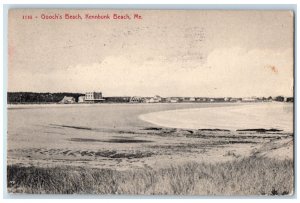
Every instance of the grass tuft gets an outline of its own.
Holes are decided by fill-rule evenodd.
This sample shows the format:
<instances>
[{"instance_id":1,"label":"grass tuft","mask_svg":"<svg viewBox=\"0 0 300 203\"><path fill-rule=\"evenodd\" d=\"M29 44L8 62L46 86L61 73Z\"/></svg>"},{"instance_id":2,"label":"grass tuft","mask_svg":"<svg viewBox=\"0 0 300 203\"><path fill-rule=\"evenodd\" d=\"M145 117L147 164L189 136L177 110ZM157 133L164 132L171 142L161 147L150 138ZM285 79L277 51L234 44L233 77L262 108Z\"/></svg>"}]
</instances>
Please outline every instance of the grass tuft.
<instances>
[{"instance_id":1,"label":"grass tuft","mask_svg":"<svg viewBox=\"0 0 300 203\"><path fill-rule=\"evenodd\" d=\"M175 195L289 195L293 194L293 160L278 160L267 158L245 158L243 159L222 163L213 164L197 163L189 163L181 165L175 165L165 168L156 170L152 169L140 169L124 171L119 171L108 169L89 169L81 167L76 168L67 166L62 166L51 168L27 167L12 165L7 165L8 191L12 193L31 193L35 194L39 193L56 194L121 194L158 195L162 194Z\"/></svg>"}]
</instances>

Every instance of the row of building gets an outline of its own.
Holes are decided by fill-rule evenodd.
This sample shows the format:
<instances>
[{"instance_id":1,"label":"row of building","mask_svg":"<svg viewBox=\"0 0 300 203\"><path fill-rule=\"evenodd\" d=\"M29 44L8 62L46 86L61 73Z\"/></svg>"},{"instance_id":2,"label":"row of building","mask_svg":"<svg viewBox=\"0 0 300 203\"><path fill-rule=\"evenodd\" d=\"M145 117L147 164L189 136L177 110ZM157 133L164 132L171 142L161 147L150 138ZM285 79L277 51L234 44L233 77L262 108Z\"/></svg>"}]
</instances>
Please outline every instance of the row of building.
<instances>
[{"instance_id":1,"label":"row of building","mask_svg":"<svg viewBox=\"0 0 300 203\"><path fill-rule=\"evenodd\" d=\"M263 97L247 97L241 98L223 97L219 98L199 97L168 97L164 98L157 95L153 97L141 97L137 96L131 97L130 102L133 102L138 103L136 102L145 103L168 103L189 102L267 102L271 101L288 102L293 102L295 98L291 97L280 97L282 96L274 97L267 97L269 98Z\"/></svg>"},{"instance_id":2,"label":"row of building","mask_svg":"<svg viewBox=\"0 0 300 203\"><path fill-rule=\"evenodd\" d=\"M69 104L76 103L91 103L102 102L106 100L104 98L103 100L102 93L100 92L86 92L84 96L79 96L77 100L73 97L68 96L64 96L64 97L59 103Z\"/></svg>"},{"instance_id":3,"label":"row of building","mask_svg":"<svg viewBox=\"0 0 300 203\"><path fill-rule=\"evenodd\" d=\"M274 97L247 97L243 98L223 97L216 98L204 97L166 97L166 98L156 95L153 97L143 97L139 96L125 97L111 97L103 98L102 93L100 92L86 92L85 95L79 96L77 100L73 97L65 96L59 103L88 103L111 102L116 102L121 103L119 102L140 103L169 103L192 102L268 102L272 101L285 102L293 102L295 98L291 97L284 97L280 96Z\"/></svg>"}]
</instances>

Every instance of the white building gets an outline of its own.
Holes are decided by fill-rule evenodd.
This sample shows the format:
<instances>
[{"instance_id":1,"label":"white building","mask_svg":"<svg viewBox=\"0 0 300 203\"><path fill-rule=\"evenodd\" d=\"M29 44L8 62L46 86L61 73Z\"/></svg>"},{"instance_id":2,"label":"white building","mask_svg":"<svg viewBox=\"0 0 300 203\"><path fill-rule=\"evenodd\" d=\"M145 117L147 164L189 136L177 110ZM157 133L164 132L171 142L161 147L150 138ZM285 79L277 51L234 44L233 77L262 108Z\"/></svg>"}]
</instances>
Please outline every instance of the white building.
<instances>
[{"instance_id":1,"label":"white building","mask_svg":"<svg viewBox=\"0 0 300 203\"><path fill-rule=\"evenodd\" d=\"M71 104L76 103L75 98L74 97L64 96L64 98L58 103L67 104Z\"/></svg>"},{"instance_id":2,"label":"white building","mask_svg":"<svg viewBox=\"0 0 300 203\"><path fill-rule=\"evenodd\" d=\"M85 96L82 96L78 97L78 103L84 103L85 101Z\"/></svg>"},{"instance_id":3,"label":"white building","mask_svg":"<svg viewBox=\"0 0 300 203\"><path fill-rule=\"evenodd\" d=\"M196 98L194 97L190 97L189 101L191 102L195 102L196 100Z\"/></svg>"},{"instance_id":4,"label":"white building","mask_svg":"<svg viewBox=\"0 0 300 203\"><path fill-rule=\"evenodd\" d=\"M230 97L226 97L225 96L224 101L227 102L231 101L231 98Z\"/></svg>"},{"instance_id":5,"label":"white building","mask_svg":"<svg viewBox=\"0 0 300 203\"><path fill-rule=\"evenodd\" d=\"M86 102L97 102L104 101L103 96L102 98L102 93L100 92L86 92L84 99Z\"/></svg>"},{"instance_id":6,"label":"white building","mask_svg":"<svg viewBox=\"0 0 300 203\"><path fill-rule=\"evenodd\" d=\"M161 97L157 95L155 95L155 96L151 98L146 100L147 103L157 103L162 102L162 97Z\"/></svg>"},{"instance_id":7,"label":"white building","mask_svg":"<svg viewBox=\"0 0 300 203\"><path fill-rule=\"evenodd\" d=\"M157 103L162 101L162 97L161 97L157 95L156 95L153 97L154 103Z\"/></svg>"},{"instance_id":8,"label":"white building","mask_svg":"<svg viewBox=\"0 0 300 203\"><path fill-rule=\"evenodd\" d=\"M173 103L178 103L179 99L177 98L171 98L170 102Z\"/></svg>"},{"instance_id":9,"label":"white building","mask_svg":"<svg viewBox=\"0 0 300 203\"><path fill-rule=\"evenodd\" d=\"M253 102L257 101L257 99L253 97L245 97L247 98L242 98L242 101L245 102Z\"/></svg>"}]
</instances>

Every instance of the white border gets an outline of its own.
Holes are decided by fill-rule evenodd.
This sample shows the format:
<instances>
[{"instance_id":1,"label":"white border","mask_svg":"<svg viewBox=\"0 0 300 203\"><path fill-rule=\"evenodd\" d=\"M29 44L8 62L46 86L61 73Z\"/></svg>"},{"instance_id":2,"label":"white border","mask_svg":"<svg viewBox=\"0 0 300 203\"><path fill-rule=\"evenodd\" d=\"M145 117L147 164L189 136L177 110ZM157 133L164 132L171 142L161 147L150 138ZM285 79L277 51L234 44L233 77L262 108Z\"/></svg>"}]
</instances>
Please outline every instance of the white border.
<instances>
[{"instance_id":1,"label":"white border","mask_svg":"<svg viewBox=\"0 0 300 203\"><path fill-rule=\"evenodd\" d=\"M138 5L142 1L134 0L129 0L125 1L119 0L108 0L104 1L90 0L46 0L42 1L34 0L1 0L1 6L0 11L2 19L1 20L1 30L2 36L0 40L0 44L2 44L0 59L3 63L4 55L3 50L3 33L3 4L21 4L30 6L34 6L29 4L35 4L51 6L50 4L58 4L62 5L83 4L85 5L90 4L105 4L114 5L118 7L118 4L122 4L124 6L130 4L134 4ZM155 4L165 4L172 3L172 5L177 4L179 7L187 4L208 4L213 7L213 5L220 9L220 4L229 6L233 4L237 4L251 6L250 4L255 4L259 5L272 3L273 4L294 4L298 5L298 2L295 0L275 0L271 1L267 0L251 0L253 1L246 0L242 1L234 0L205 0L201 1L189 0L174 0L170 1L160 0L145 0L141 3L147 4L151 7ZM273 202L290 201L298 201L296 196L294 199L269 198L267 199L247 199L247 197L242 197L234 199L230 198L228 199L214 199L213 201L232 202L243 201L248 202L252 201L259 202L264 202L268 200ZM1 168L0 184L1 198L1 202L14 202L18 201L27 202L40 202L41 199L3 199L3 178L3 172L4 168L2 166ZM1 108L1 122L0 122L2 133L3 131L4 123L3 116L5 112L4 109L4 96L5 92L1 91L0 96L1 94L0 103L3 108ZM105 199L105 202L114 202L118 201L131 202L140 202L140 199L130 199L135 197L128 196L129 199L124 199L119 200L113 199ZM156 201L160 201L175 202L181 201L186 197L179 197L177 198L184 198L182 199L156 199ZM74 202L82 202L83 199L64 199L63 201ZM1 80L0 87L3 91L3 73L4 75L3 68L0 71L1 76ZM43 199L46 202L61 201L56 199ZM3 158L2 150L1 151L0 159L1 167L4 159ZM3 139L0 139L0 150L3 149ZM143 199L143 202L152 202L154 199ZM199 199L189 199L188 201L194 202L199 201ZM298 175L299 167L297 161L296 172ZM94 202L95 201L100 201L96 199L89 199L88 201ZM201 199L201 201L212 201L211 199ZM299 196L299 187L297 187L296 195L297 193ZM295 78L298 78L298 70L296 72ZM298 14L296 21L297 22L296 27L298 27ZM298 95L298 88L295 87L297 91L295 96ZM299 140L297 139L296 145L299 145ZM296 126L298 126L298 120L296 120ZM298 51L296 56L296 60L298 57ZM299 157L298 154L299 149L297 152L297 157ZM296 106L299 104L296 98L297 103ZM296 115L298 114L296 108ZM183 3L184 5L178 5ZM53 196L53 198L58 198L54 196ZM99 197L103 199L103 196ZM297 184L299 182L296 180ZM297 49L297 46L294 48Z\"/></svg>"}]
</instances>

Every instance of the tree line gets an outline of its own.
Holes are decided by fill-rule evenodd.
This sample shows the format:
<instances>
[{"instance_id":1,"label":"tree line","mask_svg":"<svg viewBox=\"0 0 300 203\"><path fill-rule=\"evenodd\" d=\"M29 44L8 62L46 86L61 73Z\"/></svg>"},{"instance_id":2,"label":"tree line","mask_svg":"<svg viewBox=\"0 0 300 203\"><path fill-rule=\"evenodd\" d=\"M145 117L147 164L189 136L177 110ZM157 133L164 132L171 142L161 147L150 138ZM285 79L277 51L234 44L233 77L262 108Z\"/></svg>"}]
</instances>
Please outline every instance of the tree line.
<instances>
[{"instance_id":1,"label":"tree line","mask_svg":"<svg viewBox=\"0 0 300 203\"><path fill-rule=\"evenodd\" d=\"M84 94L80 93L70 93L66 92L56 93L43 93L25 92L8 92L7 97L7 102L10 103L56 103L60 101L66 96L74 97L76 101L77 103L78 101L78 97L80 96L84 96Z\"/></svg>"}]
</instances>

